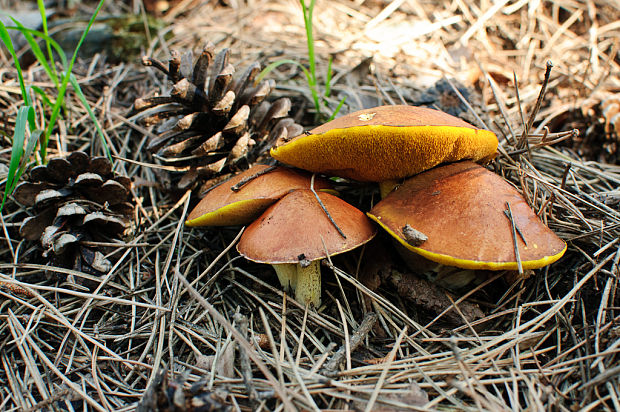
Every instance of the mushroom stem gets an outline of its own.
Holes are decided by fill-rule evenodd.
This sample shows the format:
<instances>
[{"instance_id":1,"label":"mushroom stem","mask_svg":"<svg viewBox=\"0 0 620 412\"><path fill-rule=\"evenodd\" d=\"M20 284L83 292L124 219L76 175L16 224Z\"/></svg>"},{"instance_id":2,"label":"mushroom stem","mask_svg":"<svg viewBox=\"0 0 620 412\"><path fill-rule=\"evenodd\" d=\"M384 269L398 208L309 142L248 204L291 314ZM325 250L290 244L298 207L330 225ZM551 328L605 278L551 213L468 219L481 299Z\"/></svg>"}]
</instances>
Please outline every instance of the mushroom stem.
<instances>
[{"instance_id":1,"label":"mushroom stem","mask_svg":"<svg viewBox=\"0 0 620 412\"><path fill-rule=\"evenodd\" d=\"M389 179L391 180L387 180L380 182L379 183L380 193L381 199L385 198L398 184L398 180L394 179Z\"/></svg>"},{"instance_id":2,"label":"mushroom stem","mask_svg":"<svg viewBox=\"0 0 620 412\"><path fill-rule=\"evenodd\" d=\"M296 289L297 281L297 268L298 264L294 263L283 263L272 265L276 273L281 284L285 291L293 291Z\"/></svg>"},{"instance_id":3,"label":"mushroom stem","mask_svg":"<svg viewBox=\"0 0 620 412\"><path fill-rule=\"evenodd\" d=\"M306 266L297 263L297 284L292 288L296 291L295 298L298 302L305 304L313 304L316 309L320 306L321 286L320 259L311 262Z\"/></svg>"}]
</instances>

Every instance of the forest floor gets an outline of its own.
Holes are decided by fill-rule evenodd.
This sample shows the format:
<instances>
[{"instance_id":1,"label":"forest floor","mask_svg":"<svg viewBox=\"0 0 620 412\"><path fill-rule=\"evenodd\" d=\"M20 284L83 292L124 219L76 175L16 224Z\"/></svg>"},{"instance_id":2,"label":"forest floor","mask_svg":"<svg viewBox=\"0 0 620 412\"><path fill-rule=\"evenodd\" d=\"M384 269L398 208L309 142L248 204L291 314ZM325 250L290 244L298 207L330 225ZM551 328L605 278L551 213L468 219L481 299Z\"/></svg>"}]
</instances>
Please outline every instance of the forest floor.
<instances>
[{"instance_id":1,"label":"forest floor","mask_svg":"<svg viewBox=\"0 0 620 412\"><path fill-rule=\"evenodd\" d=\"M157 69L140 64L143 55L167 62L172 51L200 53L209 41L217 52L229 47L229 61L239 74L255 60L263 67L286 58L309 68L307 39L301 5L294 0L149 1L161 10L146 13L136 2L107 1L98 15L122 17L124 24L102 23L114 28L112 38L94 36L72 70L102 130L116 172L132 179L131 203L136 207L122 241L101 245L113 267L97 276L46 262L39 242L21 239L18 228L32 211L9 196L0 217L0 410L16 410L234 410L620 410L620 164L620 6L612 0L518 1L318 0L314 8L313 24L318 92L331 85L317 112L305 74L296 63L282 64L266 75L277 84L266 100L291 99L289 115L307 131L328 119L345 97L338 116L364 108L396 104L423 105L450 111L475 125L493 130L499 138L499 154L487 167L514 184L543 222L569 245L564 256L555 264L517 276L500 272L465 290L448 291L411 273L384 234L377 235L372 244L324 263L322 304L317 308L306 308L282 292L271 267L243 260L235 249L242 227L190 228L182 224L197 201L196 190L171 190L170 168L146 148L159 132L133 109L135 99L169 94L173 84ZM80 149L91 156L106 156L100 134L73 87L68 88L65 106L49 140L49 159ZM13 59L4 49L0 50L0 185L6 185L18 110L23 104ZM56 38L70 38L73 30L81 31L96 8L92 1L68 8L49 9ZM23 42L18 50L26 84L54 97L58 90ZM345 182L342 196L366 211L378 196L375 186ZM25 19L28 2L0 1L3 11ZM36 119L49 118L49 106L35 93ZM31 159L32 165L42 160L37 150ZM544 83L547 90L536 107Z\"/></svg>"}]
</instances>

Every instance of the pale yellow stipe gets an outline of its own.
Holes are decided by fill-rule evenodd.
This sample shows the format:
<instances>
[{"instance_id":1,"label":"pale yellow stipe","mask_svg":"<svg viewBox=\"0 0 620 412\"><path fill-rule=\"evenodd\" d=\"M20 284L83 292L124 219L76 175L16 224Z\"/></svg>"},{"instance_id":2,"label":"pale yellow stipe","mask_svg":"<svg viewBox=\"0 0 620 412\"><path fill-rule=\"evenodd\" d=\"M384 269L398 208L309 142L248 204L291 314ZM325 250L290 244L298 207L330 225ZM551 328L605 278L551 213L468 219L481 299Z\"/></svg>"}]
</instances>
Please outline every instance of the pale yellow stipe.
<instances>
[{"instance_id":1,"label":"pale yellow stipe","mask_svg":"<svg viewBox=\"0 0 620 412\"><path fill-rule=\"evenodd\" d=\"M295 291L297 283L297 268L298 264L294 263L285 263L281 264L276 264L272 265L277 275L279 280L282 287L285 291Z\"/></svg>"},{"instance_id":2,"label":"pale yellow stipe","mask_svg":"<svg viewBox=\"0 0 620 412\"><path fill-rule=\"evenodd\" d=\"M297 264L297 283L295 289L295 300L304 304L313 304L315 308L319 308L321 301L321 284L320 259L312 261L307 267L302 267L302 264Z\"/></svg>"},{"instance_id":3,"label":"pale yellow stipe","mask_svg":"<svg viewBox=\"0 0 620 412\"><path fill-rule=\"evenodd\" d=\"M399 181L395 179L392 179L380 182L379 183L380 195L381 199L384 199L399 183Z\"/></svg>"}]
</instances>

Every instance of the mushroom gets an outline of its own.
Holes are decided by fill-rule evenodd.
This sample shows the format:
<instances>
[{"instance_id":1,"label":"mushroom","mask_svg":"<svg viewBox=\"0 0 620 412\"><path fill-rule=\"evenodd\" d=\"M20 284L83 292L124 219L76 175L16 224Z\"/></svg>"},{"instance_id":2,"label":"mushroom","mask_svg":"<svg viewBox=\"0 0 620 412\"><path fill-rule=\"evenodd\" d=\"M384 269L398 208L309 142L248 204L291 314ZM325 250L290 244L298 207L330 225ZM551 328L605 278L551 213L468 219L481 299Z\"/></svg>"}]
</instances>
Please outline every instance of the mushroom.
<instances>
[{"instance_id":1,"label":"mushroom","mask_svg":"<svg viewBox=\"0 0 620 412\"><path fill-rule=\"evenodd\" d=\"M306 172L295 170L285 167L278 167L269 170L270 166L262 165L256 165L215 187L207 193L190 213L185 223L188 226L223 226L247 224L260 215L266 208L291 191L297 189L310 188L311 178ZM325 179L316 178L314 184L315 190L330 190L331 186Z\"/></svg>"},{"instance_id":2,"label":"mushroom","mask_svg":"<svg viewBox=\"0 0 620 412\"><path fill-rule=\"evenodd\" d=\"M539 219L516 189L499 176L470 161L463 161L437 167L409 179L372 208L368 215L407 249L433 262L465 269L505 270L534 269L553 263L563 255L567 245L545 225ZM511 230L514 221L515 231ZM512 219L507 213L509 209Z\"/></svg>"},{"instance_id":3,"label":"mushroom","mask_svg":"<svg viewBox=\"0 0 620 412\"><path fill-rule=\"evenodd\" d=\"M498 142L494 133L476 127L458 118L433 109L402 105L376 107L359 111L337 118L291 140L279 139L271 150L272 157L284 163L306 170L364 181L380 182L408 177L443 163L467 159L479 162L485 162L495 158Z\"/></svg>"},{"instance_id":4,"label":"mushroom","mask_svg":"<svg viewBox=\"0 0 620 412\"><path fill-rule=\"evenodd\" d=\"M352 250L372 239L376 233L376 228L362 212L339 198L324 192L318 192L318 197L333 220L328 217L312 191L308 190L295 190L271 206L254 222L246 228L237 246L238 252L249 260L261 263L272 264L283 287L295 291L295 299L301 303L312 304L317 308L320 304L321 282L319 261L323 258Z\"/></svg>"}]
</instances>

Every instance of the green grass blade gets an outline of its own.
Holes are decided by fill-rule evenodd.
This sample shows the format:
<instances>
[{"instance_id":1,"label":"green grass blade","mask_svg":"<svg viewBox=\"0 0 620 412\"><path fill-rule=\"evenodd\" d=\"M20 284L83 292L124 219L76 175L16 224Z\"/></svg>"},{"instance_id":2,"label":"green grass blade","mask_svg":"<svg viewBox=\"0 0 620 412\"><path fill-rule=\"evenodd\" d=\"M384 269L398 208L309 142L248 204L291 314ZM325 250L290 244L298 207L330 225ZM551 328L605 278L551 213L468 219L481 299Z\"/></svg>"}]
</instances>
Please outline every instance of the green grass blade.
<instances>
[{"instance_id":1,"label":"green grass blade","mask_svg":"<svg viewBox=\"0 0 620 412\"><path fill-rule=\"evenodd\" d=\"M91 18L80 39L75 49L69 66L66 70L67 74L65 77L68 81L68 78L76 59L80 48L91 28L94 23L99 12L105 1L106 0L100 0L100 1Z\"/></svg>"},{"instance_id":2,"label":"green grass blade","mask_svg":"<svg viewBox=\"0 0 620 412\"><path fill-rule=\"evenodd\" d=\"M315 86L312 82L312 78L311 74L308 69L304 67L301 63L290 59L283 59L271 63L262 70L256 78L255 83L259 83L264 77L276 68L284 64L290 64L294 65L298 67L303 71L307 81L309 88L311 92L317 114L320 112L320 101L318 93Z\"/></svg>"},{"instance_id":3,"label":"green grass blade","mask_svg":"<svg viewBox=\"0 0 620 412\"><path fill-rule=\"evenodd\" d=\"M317 90L315 86L309 85L309 89L310 89L315 106L316 116L320 116L320 111L321 101Z\"/></svg>"},{"instance_id":4,"label":"green grass blade","mask_svg":"<svg viewBox=\"0 0 620 412\"><path fill-rule=\"evenodd\" d=\"M68 76L65 76L59 90L58 96L52 108L52 112L48 121L45 133L42 137L40 148L40 154L42 159L45 164L46 162L47 152L47 148L50 136L55 125L60 112L60 110L63 104L68 80ZM67 81L64 80L66 77Z\"/></svg>"},{"instance_id":5,"label":"green grass blade","mask_svg":"<svg viewBox=\"0 0 620 412\"><path fill-rule=\"evenodd\" d=\"M107 144L105 136L100 126L99 122L91 108L82 91L77 80L72 73L70 76L70 81L75 91L83 105L86 109L91 119L94 123L106 154L110 161L113 162L109 148Z\"/></svg>"},{"instance_id":6,"label":"green grass blade","mask_svg":"<svg viewBox=\"0 0 620 412\"><path fill-rule=\"evenodd\" d=\"M56 69L50 41L47 22L46 8L43 0L37 0L37 2L41 18L43 33L45 34L46 48L48 56L49 61L51 64L54 74L54 76L57 80L57 73ZM56 82L56 87L58 87L58 83Z\"/></svg>"},{"instance_id":7,"label":"green grass blade","mask_svg":"<svg viewBox=\"0 0 620 412\"><path fill-rule=\"evenodd\" d=\"M9 188L16 173L22 158L27 125L30 117L34 117L34 109L30 106L23 106L18 109L15 124L15 132L12 144L11 157L7 179L7 185Z\"/></svg>"},{"instance_id":8,"label":"green grass blade","mask_svg":"<svg viewBox=\"0 0 620 412\"><path fill-rule=\"evenodd\" d=\"M61 85L58 91L58 96L50 117L40 149L42 159L45 161L47 153L47 145L61 108L63 104L66 91L72 69L78 54L78 52L86 36L90 30L105 0L100 0L100 1L92 16L77 45L70 62L64 73Z\"/></svg>"},{"instance_id":9,"label":"green grass blade","mask_svg":"<svg viewBox=\"0 0 620 412\"><path fill-rule=\"evenodd\" d=\"M278 67L284 64L291 64L296 66L301 69L304 73L308 82L310 81L310 74L308 70L300 63L294 60L288 59L283 59L271 63L268 65L260 72L255 81L255 84L260 83L263 79L265 77L272 71Z\"/></svg>"},{"instance_id":10,"label":"green grass blade","mask_svg":"<svg viewBox=\"0 0 620 412\"><path fill-rule=\"evenodd\" d=\"M2 210L8 196L13 190L19 177L18 173L20 164L23 156L24 143L27 129L31 118L34 120L34 109L30 106L23 106L19 108L16 118L15 125L15 132L12 144L11 156L5 189L2 201L0 205L0 211Z\"/></svg>"},{"instance_id":11,"label":"green grass blade","mask_svg":"<svg viewBox=\"0 0 620 412\"><path fill-rule=\"evenodd\" d=\"M324 95L325 97L329 97L331 93L331 89L332 71L332 65L333 59L331 55L328 60L328 66L326 75L325 90Z\"/></svg>"},{"instance_id":12,"label":"green grass blade","mask_svg":"<svg viewBox=\"0 0 620 412\"><path fill-rule=\"evenodd\" d=\"M48 96L44 90L37 86L31 86L31 88L39 97L45 105L49 107L53 107L54 103Z\"/></svg>"},{"instance_id":13,"label":"green grass blade","mask_svg":"<svg viewBox=\"0 0 620 412\"><path fill-rule=\"evenodd\" d=\"M309 6L306 6L305 0L299 0L303 10L304 23L306 31L306 35L308 51L309 63L309 71L311 74L311 79L310 86L316 86L316 66L314 46L313 29L313 11L315 3L315 0L310 0Z\"/></svg>"},{"instance_id":14,"label":"green grass blade","mask_svg":"<svg viewBox=\"0 0 620 412\"><path fill-rule=\"evenodd\" d=\"M329 121L333 120L339 112L341 109L346 100L346 96L344 96L340 101L338 105L328 120Z\"/></svg>"},{"instance_id":15,"label":"green grass blade","mask_svg":"<svg viewBox=\"0 0 620 412\"><path fill-rule=\"evenodd\" d=\"M19 179L25 170L34 151L37 143L43 131L38 129L31 133L31 134L26 145L26 149L24 150L16 178L14 179L11 191L16 187Z\"/></svg>"},{"instance_id":16,"label":"green grass blade","mask_svg":"<svg viewBox=\"0 0 620 412\"><path fill-rule=\"evenodd\" d=\"M57 88L58 86L58 79L54 71L50 66L48 61L31 32L31 31L24 27L20 22L15 19L11 17L11 18L16 25L18 30L22 33L29 45L31 50L35 56L37 60L43 67L46 72Z\"/></svg>"},{"instance_id":17,"label":"green grass blade","mask_svg":"<svg viewBox=\"0 0 620 412\"><path fill-rule=\"evenodd\" d=\"M26 106L31 106L30 98L26 91L23 74L9 34L5 25L0 21L0 38L11 55L13 59L16 68L21 91L22 95L22 98L26 104Z\"/></svg>"},{"instance_id":18,"label":"green grass blade","mask_svg":"<svg viewBox=\"0 0 620 412\"><path fill-rule=\"evenodd\" d=\"M27 32L34 36L42 39L49 43L50 45L58 55L60 58L62 66L66 67L68 63L66 56L61 46L53 39L44 33L37 30L24 27L22 28L15 26L10 26L6 29L21 31L19 32Z\"/></svg>"}]
</instances>

